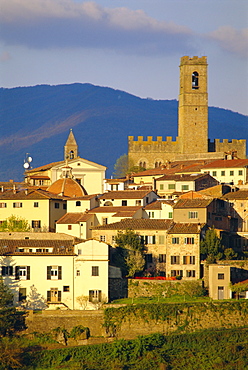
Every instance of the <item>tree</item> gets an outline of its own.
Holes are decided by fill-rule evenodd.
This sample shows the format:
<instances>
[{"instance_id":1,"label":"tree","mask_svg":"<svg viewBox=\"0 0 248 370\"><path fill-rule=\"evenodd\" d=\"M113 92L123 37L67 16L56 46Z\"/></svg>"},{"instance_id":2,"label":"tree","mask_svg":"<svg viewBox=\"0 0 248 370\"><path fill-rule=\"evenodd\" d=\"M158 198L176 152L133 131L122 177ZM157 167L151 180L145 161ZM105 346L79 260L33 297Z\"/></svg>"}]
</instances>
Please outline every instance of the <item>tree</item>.
<instances>
[{"instance_id":1,"label":"tree","mask_svg":"<svg viewBox=\"0 0 248 370\"><path fill-rule=\"evenodd\" d=\"M26 309L35 310L42 310L47 308L48 307L45 299L39 292L38 294L37 288L36 288L33 283L30 288L30 292L28 296L27 295L26 306L25 304Z\"/></svg>"},{"instance_id":2,"label":"tree","mask_svg":"<svg viewBox=\"0 0 248 370\"><path fill-rule=\"evenodd\" d=\"M21 217L18 217L14 215L11 215L10 217L3 221L3 222L0 226L0 231L3 232L5 231L9 232L26 232L30 231L30 227L27 220Z\"/></svg>"},{"instance_id":3,"label":"tree","mask_svg":"<svg viewBox=\"0 0 248 370\"><path fill-rule=\"evenodd\" d=\"M221 239L218 237L214 228L211 228L206 231L205 239L201 241L201 244L200 251L202 259L206 259L207 263L215 263L215 262L223 257L223 253L224 247L223 247Z\"/></svg>"},{"instance_id":4,"label":"tree","mask_svg":"<svg viewBox=\"0 0 248 370\"><path fill-rule=\"evenodd\" d=\"M25 312L17 311L13 304L13 294L10 290L4 283L2 279L0 279L0 336L4 337L7 336L13 336L17 332L26 329L25 320Z\"/></svg>"},{"instance_id":5,"label":"tree","mask_svg":"<svg viewBox=\"0 0 248 370\"><path fill-rule=\"evenodd\" d=\"M124 177L128 174L130 175L133 173L141 172L142 171L147 170L143 167L142 167L134 165L134 164L133 160L129 159L127 154L124 154L118 158L114 166L114 170L115 170L113 174L115 178L120 178Z\"/></svg>"},{"instance_id":6,"label":"tree","mask_svg":"<svg viewBox=\"0 0 248 370\"><path fill-rule=\"evenodd\" d=\"M144 244L139 235L137 235L132 229L128 229L124 232L118 231L115 241L117 247L116 249L118 254L116 260L120 263L117 263L121 268L124 274L128 276L134 276L138 272L143 270L145 264L145 260L143 254Z\"/></svg>"},{"instance_id":7,"label":"tree","mask_svg":"<svg viewBox=\"0 0 248 370\"><path fill-rule=\"evenodd\" d=\"M82 309L85 310L87 306L89 299L89 297L87 296L82 295L77 297L76 296L76 300L79 304Z\"/></svg>"}]
</instances>

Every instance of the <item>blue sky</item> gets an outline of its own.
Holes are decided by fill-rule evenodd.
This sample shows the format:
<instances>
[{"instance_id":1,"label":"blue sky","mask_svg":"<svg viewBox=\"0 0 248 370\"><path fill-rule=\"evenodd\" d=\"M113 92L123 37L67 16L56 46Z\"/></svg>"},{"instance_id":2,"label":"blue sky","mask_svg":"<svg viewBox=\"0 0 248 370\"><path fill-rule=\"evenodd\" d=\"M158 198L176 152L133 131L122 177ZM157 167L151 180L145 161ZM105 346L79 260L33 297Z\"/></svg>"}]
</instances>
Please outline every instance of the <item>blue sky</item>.
<instances>
[{"instance_id":1,"label":"blue sky","mask_svg":"<svg viewBox=\"0 0 248 370\"><path fill-rule=\"evenodd\" d=\"M53 85L78 82L110 87L122 90L141 97L159 99L177 99L179 88L179 67L180 57L184 55L195 56L207 55L209 66L209 105L228 109L248 115L248 0L99 0L93 1L71 0L1 0L0 11L0 86L4 87L27 86L41 84L49 84Z\"/></svg>"}]
</instances>

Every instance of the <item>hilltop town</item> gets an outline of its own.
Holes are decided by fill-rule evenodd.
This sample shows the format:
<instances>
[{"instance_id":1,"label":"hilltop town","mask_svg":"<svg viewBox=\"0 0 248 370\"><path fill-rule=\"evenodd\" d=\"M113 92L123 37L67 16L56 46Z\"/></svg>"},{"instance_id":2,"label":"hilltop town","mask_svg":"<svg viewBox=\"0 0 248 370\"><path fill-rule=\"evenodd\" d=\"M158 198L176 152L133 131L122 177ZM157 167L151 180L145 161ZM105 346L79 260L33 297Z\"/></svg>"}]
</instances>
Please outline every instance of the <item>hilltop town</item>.
<instances>
[{"instance_id":1,"label":"hilltop town","mask_svg":"<svg viewBox=\"0 0 248 370\"><path fill-rule=\"evenodd\" d=\"M150 136L146 141L142 136L136 142L132 136L128 138L128 160L136 169L119 178L105 178L106 167L80 157L80 148L71 129L65 141L62 161L45 164L37 168L29 168L28 159L23 182L0 182L0 230L1 274L4 282L12 288L16 306L35 309L61 309L70 310L95 309L97 304L110 302L115 299L130 296L135 293L126 280L170 282L190 282L199 284L213 300L237 298L248 298L247 284L248 274L248 165L245 140L208 140L207 58L203 57L181 57L180 80L178 136L175 142L168 136L164 142L161 135L155 142ZM29 300L35 290L37 299ZM120 247L127 251L121 256ZM142 289L136 295L144 295ZM236 283L240 288L237 294Z\"/></svg>"}]
</instances>

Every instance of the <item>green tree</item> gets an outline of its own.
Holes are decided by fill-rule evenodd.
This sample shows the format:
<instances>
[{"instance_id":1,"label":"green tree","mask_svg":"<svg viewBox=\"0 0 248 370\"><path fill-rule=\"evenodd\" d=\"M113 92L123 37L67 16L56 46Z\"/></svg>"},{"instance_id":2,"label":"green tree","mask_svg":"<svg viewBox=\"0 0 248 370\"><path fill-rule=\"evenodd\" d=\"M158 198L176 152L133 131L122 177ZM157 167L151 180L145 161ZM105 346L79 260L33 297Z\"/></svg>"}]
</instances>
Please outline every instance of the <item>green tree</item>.
<instances>
[{"instance_id":1,"label":"green tree","mask_svg":"<svg viewBox=\"0 0 248 370\"><path fill-rule=\"evenodd\" d=\"M12 336L16 333L25 329L26 329L25 320L25 312L17 311L13 304L13 294L9 288L5 285L2 279L0 279L0 336L3 337L8 336Z\"/></svg>"},{"instance_id":2,"label":"green tree","mask_svg":"<svg viewBox=\"0 0 248 370\"><path fill-rule=\"evenodd\" d=\"M123 274L129 276L134 276L138 272L143 270L145 264L145 260L143 254L144 244L139 235L137 235L132 229L128 229L124 232L120 231L119 230L116 237L115 242L117 246L116 250L117 254L116 259L117 264L121 267Z\"/></svg>"},{"instance_id":3,"label":"green tree","mask_svg":"<svg viewBox=\"0 0 248 370\"><path fill-rule=\"evenodd\" d=\"M113 174L115 178L120 178L124 177L128 174L130 175L133 173L144 171L145 169L144 167L136 166L133 161L129 159L127 154L124 154L118 158L114 166L114 170L115 170Z\"/></svg>"},{"instance_id":4,"label":"green tree","mask_svg":"<svg viewBox=\"0 0 248 370\"><path fill-rule=\"evenodd\" d=\"M218 237L214 228L213 228L206 230L206 234L204 240L201 241L201 245L200 249L201 257L202 259L206 259L207 263L215 263L215 262L223 257L223 253L224 247L223 247L221 239Z\"/></svg>"},{"instance_id":5,"label":"green tree","mask_svg":"<svg viewBox=\"0 0 248 370\"><path fill-rule=\"evenodd\" d=\"M10 232L8 231L15 232L25 232L30 231L30 227L27 220L21 217L18 217L14 215L11 215L10 217L3 221L3 222L0 226L0 232Z\"/></svg>"}]
</instances>

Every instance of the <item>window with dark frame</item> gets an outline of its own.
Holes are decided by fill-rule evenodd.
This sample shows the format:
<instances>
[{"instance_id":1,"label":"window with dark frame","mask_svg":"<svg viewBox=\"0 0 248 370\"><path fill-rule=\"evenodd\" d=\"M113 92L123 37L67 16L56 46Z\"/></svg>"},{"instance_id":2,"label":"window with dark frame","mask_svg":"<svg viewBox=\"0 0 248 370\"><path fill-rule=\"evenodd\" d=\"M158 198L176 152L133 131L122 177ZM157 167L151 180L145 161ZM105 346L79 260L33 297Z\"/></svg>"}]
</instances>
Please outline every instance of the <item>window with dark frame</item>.
<instances>
[{"instance_id":1,"label":"window with dark frame","mask_svg":"<svg viewBox=\"0 0 248 370\"><path fill-rule=\"evenodd\" d=\"M99 266L92 266L92 276L99 276Z\"/></svg>"}]
</instances>

